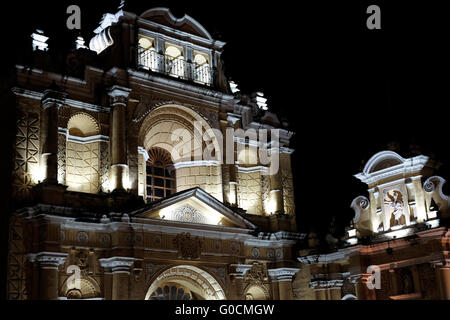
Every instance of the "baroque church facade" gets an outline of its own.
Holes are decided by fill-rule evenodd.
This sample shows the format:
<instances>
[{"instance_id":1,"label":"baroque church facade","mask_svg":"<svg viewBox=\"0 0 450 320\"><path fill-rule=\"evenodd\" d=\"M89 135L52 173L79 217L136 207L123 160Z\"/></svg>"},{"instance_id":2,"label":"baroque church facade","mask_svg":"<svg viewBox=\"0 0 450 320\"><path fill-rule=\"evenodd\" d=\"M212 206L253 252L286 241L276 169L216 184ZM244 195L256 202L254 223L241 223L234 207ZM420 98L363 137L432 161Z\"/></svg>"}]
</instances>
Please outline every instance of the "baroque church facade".
<instances>
[{"instance_id":1,"label":"baroque church facade","mask_svg":"<svg viewBox=\"0 0 450 320\"><path fill-rule=\"evenodd\" d=\"M64 72L54 66L43 32L38 30L32 35L33 62L16 66L16 83L12 89L17 116L17 134L14 148L13 195L15 209L11 214L8 261L7 299L192 300L248 300L435 299L450 299L449 231L444 225L449 217L449 198L441 191L445 180L431 174L436 167L426 156L407 159L388 151L374 155L358 178L369 186L369 197L359 197L352 203L355 218L341 246L332 253L320 253L314 247L314 241L298 231L295 213L290 141L292 134L268 108L263 94L244 95L225 76L221 56L225 43L213 39L206 29L190 16L177 19L166 8L153 8L139 15L122 10L104 16L88 45L79 37L75 49L67 55ZM369 285L378 270L380 276L373 289ZM270 138L253 134L264 130Z\"/></svg>"}]
</instances>

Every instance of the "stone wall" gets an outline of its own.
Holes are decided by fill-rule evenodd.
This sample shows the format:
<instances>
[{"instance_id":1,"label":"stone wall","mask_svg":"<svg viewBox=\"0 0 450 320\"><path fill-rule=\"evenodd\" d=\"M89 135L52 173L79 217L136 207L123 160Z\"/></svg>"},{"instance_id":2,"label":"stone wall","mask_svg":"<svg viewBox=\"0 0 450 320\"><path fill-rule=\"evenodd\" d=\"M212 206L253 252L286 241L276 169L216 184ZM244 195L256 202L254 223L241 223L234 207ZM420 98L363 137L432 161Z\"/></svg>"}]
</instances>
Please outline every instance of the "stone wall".
<instances>
[{"instance_id":1,"label":"stone wall","mask_svg":"<svg viewBox=\"0 0 450 320\"><path fill-rule=\"evenodd\" d=\"M220 201L223 201L222 190L222 172L220 164L219 166L200 166L184 167L176 169L176 178L177 192L187 190L193 188L198 187L202 189L210 194Z\"/></svg>"}]
</instances>

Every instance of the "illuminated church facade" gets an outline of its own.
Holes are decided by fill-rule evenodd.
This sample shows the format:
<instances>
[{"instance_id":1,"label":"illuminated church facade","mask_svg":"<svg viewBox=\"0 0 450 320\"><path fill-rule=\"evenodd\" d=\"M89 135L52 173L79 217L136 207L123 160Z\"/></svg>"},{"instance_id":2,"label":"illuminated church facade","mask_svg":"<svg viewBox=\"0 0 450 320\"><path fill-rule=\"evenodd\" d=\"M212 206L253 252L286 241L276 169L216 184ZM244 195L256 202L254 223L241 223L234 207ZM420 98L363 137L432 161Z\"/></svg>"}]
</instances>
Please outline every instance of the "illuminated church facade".
<instances>
[{"instance_id":1,"label":"illuminated church facade","mask_svg":"<svg viewBox=\"0 0 450 320\"><path fill-rule=\"evenodd\" d=\"M306 235L298 232L295 213L290 141L292 134L268 108L263 93L245 95L225 77L221 57L225 43L213 39L206 29L191 17L175 18L166 8L155 8L138 15L122 10L104 16L88 46L79 37L75 48L67 57L64 75L53 67L44 32L33 33L33 61L28 65L17 65L16 85L12 89L16 101L17 131L14 153L13 190L15 209L11 216L8 263L8 299L201 300L269 300L311 299L316 300L414 298L450 299L449 247L450 233L439 223L449 217L449 199L442 191L443 179L430 174L432 169L426 156L406 159L388 151L374 156L358 178L369 185L369 197L359 197L351 204L357 214L345 240L347 245L331 254L316 253L313 247L299 251L300 244L306 242ZM369 265L380 265L382 289L368 289ZM364 238L372 238L373 244L363 244ZM269 137L261 139L263 130Z\"/></svg>"}]
</instances>

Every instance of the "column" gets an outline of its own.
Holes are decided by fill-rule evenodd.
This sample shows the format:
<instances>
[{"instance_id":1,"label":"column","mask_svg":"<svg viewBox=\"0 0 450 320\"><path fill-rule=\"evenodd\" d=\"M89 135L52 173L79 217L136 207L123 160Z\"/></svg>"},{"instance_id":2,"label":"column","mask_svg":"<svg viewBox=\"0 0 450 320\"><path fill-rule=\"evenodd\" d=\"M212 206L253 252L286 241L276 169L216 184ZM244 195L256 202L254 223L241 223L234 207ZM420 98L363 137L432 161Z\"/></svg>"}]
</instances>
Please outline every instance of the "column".
<instances>
[{"instance_id":1,"label":"column","mask_svg":"<svg viewBox=\"0 0 450 320\"><path fill-rule=\"evenodd\" d=\"M30 259L33 263L38 261L39 265L39 300L54 300L58 299L59 295L59 275L58 271L59 265L64 264L68 253L48 252L43 252L37 254L33 256L30 255ZM33 296L37 296L34 293Z\"/></svg>"},{"instance_id":2,"label":"column","mask_svg":"<svg viewBox=\"0 0 450 320\"><path fill-rule=\"evenodd\" d=\"M230 265L231 269L234 269L234 271L230 271L229 275L230 275L233 285L234 295L234 300L245 300L246 298L244 295L244 288L245 290L244 281L244 277L248 270L252 269L252 265L242 264L239 264L235 265Z\"/></svg>"},{"instance_id":3,"label":"column","mask_svg":"<svg viewBox=\"0 0 450 320\"><path fill-rule=\"evenodd\" d=\"M99 259L100 264L104 268L110 268L112 273L112 282L111 284L112 292L111 296L112 300L127 300L129 297L129 279L130 271L135 259L130 257L112 257L105 259Z\"/></svg>"},{"instance_id":4,"label":"column","mask_svg":"<svg viewBox=\"0 0 450 320\"><path fill-rule=\"evenodd\" d=\"M229 173L229 203L233 206L237 206L238 204L237 191L238 191L237 182L237 169L235 165L225 165L228 167Z\"/></svg>"},{"instance_id":5,"label":"column","mask_svg":"<svg viewBox=\"0 0 450 320\"><path fill-rule=\"evenodd\" d=\"M269 196L272 207L271 213L274 214L279 214L284 213L283 189L282 182L281 171L281 167L276 174L270 176L270 191Z\"/></svg>"},{"instance_id":6,"label":"column","mask_svg":"<svg viewBox=\"0 0 450 320\"><path fill-rule=\"evenodd\" d=\"M44 182L56 184L58 183L58 110L64 103L66 94L59 91L49 90L45 90L41 103L43 108L42 117L42 127L45 132L41 160L41 164L44 170Z\"/></svg>"},{"instance_id":7,"label":"column","mask_svg":"<svg viewBox=\"0 0 450 320\"><path fill-rule=\"evenodd\" d=\"M356 295L359 301L360 300L376 300L376 294L375 289L369 289L367 285L368 279L373 275L369 274L361 274L356 284Z\"/></svg>"},{"instance_id":8,"label":"column","mask_svg":"<svg viewBox=\"0 0 450 320\"><path fill-rule=\"evenodd\" d=\"M450 300L450 267L448 266L436 266L436 270L438 274L437 280L438 284L439 289L440 287L441 299L444 300Z\"/></svg>"},{"instance_id":9,"label":"column","mask_svg":"<svg viewBox=\"0 0 450 320\"><path fill-rule=\"evenodd\" d=\"M130 89L118 86L113 86L108 93L111 99L112 118L111 141L111 179L112 185L111 189L114 191L125 191L127 186L128 172L127 152L126 141L126 110Z\"/></svg>"},{"instance_id":10,"label":"column","mask_svg":"<svg viewBox=\"0 0 450 320\"><path fill-rule=\"evenodd\" d=\"M272 269L268 270L269 275L272 281L278 283L279 295L279 300L293 300L293 293L292 282L295 275L301 269L293 268L279 268L277 269Z\"/></svg>"},{"instance_id":11,"label":"column","mask_svg":"<svg viewBox=\"0 0 450 320\"><path fill-rule=\"evenodd\" d=\"M112 272L110 268L105 268L104 275L103 283L103 287L104 299L107 300L112 300L112 286L113 276Z\"/></svg>"},{"instance_id":12,"label":"column","mask_svg":"<svg viewBox=\"0 0 450 320\"><path fill-rule=\"evenodd\" d=\"M341 300L342 298L342 292L343 280L330 280L328 284L329 288L329 292L330 300Z\"/></svg>"}]
</instances>

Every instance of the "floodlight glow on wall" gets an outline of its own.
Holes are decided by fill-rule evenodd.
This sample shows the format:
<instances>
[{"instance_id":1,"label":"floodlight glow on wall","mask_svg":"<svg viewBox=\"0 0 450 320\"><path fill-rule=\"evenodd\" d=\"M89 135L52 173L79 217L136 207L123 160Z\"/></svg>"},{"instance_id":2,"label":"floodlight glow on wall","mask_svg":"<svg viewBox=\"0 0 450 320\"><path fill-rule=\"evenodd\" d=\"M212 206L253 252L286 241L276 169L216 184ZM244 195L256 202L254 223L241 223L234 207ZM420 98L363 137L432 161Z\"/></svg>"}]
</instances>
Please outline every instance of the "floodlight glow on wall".
<instances>
[{"instance_id":1,"label":"floodlight glow on wall","mask_svg":"<svg viewBox=\"0 0 450 320\"><path fill-rule=\"evenodd\" d=\"M36 164L37 165L31 166L30 167L29 172L32 182L36 184L40 183L44 180L45 176L45 169L40 166Z\"/></svg>"}]
</instances>

